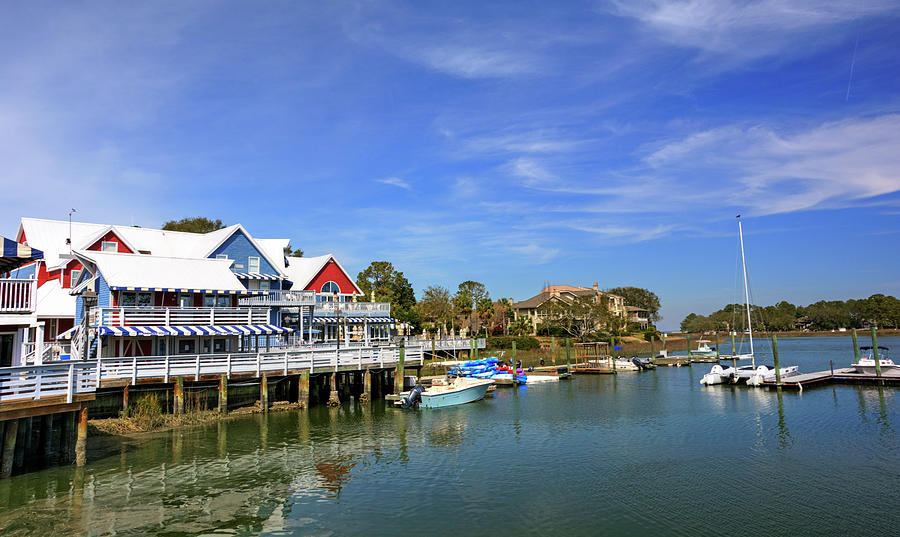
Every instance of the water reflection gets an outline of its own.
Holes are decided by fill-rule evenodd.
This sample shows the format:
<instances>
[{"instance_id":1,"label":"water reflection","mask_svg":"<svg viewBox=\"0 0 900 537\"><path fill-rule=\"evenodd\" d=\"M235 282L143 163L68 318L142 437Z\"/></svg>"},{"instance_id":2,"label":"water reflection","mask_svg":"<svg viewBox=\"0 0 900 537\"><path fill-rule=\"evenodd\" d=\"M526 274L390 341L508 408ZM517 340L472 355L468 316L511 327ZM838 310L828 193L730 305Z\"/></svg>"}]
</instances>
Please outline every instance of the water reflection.
<instances>
[{"instance_id":1,"label":"water reflection","mask_svg":"<svg viewBox=\"0 0 900 537\"><path fill-rule=\"evenodd\" d=\"M777 388L778 428L779 449L783 450L789 448L793 444L793 440L791 436L786 423L783 401L783 394L781 388Z\"/></svg>"}]
</instances>

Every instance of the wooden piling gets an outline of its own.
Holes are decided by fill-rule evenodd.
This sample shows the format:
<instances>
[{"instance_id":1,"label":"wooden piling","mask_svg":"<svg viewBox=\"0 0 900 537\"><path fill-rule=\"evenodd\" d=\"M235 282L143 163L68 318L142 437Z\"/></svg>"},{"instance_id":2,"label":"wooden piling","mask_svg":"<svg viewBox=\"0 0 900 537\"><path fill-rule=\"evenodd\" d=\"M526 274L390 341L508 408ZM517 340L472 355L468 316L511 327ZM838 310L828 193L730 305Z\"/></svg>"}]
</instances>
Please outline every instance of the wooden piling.
<instances>
[{"instance_id":1,"label":"wooden piling","mask_svg":"<svg viewBox=\"0 0 900 537\"><path fill-rule=\"evenodd\" d=\"M268 386L267 375L263 374L260 380L260 404L264 412L267 412L269 405L268 390Z\"/></svg>"},{"instance_id":2,"label":"wooden piling","mask_svg":"<svg viewBox=\"0 0 900 537\"><path fill-rule=\"evenodd\" d=\"M691 342L689 333L690 332L686 333L687 349L687 356L689 360L691 357Z\"/></svg>"},{"instance_id":3,"label":"wooden piling","mask_svg":"<svg viewBox=\"0 0 900 537\"><path fill-rule=\"evenodd\" d=\"M337 373L333 371L330 375L330 391L329 398L327 404L329 406L340 406L340 400L339 395L337 389Z\"/></svg>"},{"instance_id":4,"label":"wooden piling","mask_svg":"<svg viewBox=\"0 0 900 537\"><path fill-rule=\"evenodd\" d=\"M654 348L654 343L655 335L651 333L650 340L650 359L652 360L654 356L655 353Z\"/></svg>"},{"instance_id":5,"label":"wooden piling","mask_svg":"<svg viewBox=\"0 0 900 537\"><path fill-rule=\"evenodd\" d=\"M368 368L363 371L363 389L360 395L360 402L368 402L371 400L372 392L371 372ZM433 339L431 343L434 343Z\"/></svg>"},{"instance_id":6,"label":"wooden piling","mask_svg":"<svg viewBox=\"0 0 900 537\"><path fill-rule=\"evenodd\" d=\"M399 356L395 374L395 393L399 394L403 391L404 385L404 376L405 354L405 346L401 343L399 350ZM473 339L473 349L475 344Z\"/></svg>"},{"instance_id":7,"label":"wooden piling","mask_svg":"<svg viewBox=\"0 0 900 537\"><path fill-rule=\"evenodd\" d=\"M857 334L855 327L852 331L852 339L854 350L854 355L855 359L854 363L859 363L860 359L860 353Z\"/></svg>"},{"instance_id":8,"label":"wooden piling","mask_svg":"<svg viewBox=\"0 0 900 537\"><path fill-rule=\"evenodd\" d=\"M873 357L875 364L876 376L880 378L882 374L878 349L878 344L877 340L876 327L873 325L871 328L871 337L872 341Z\"/></svg>"},{"instance_id":9,"label":"wooden piling","mask_svg":"<svg viewBox=\"0 0 900 537\"><path fill-rule=\"evenodd\" d=\"M516 367L517 361L517 347L516 342L514 339L512 342L512 363L511 365L513 386L518 384Z\"/></svg>"},{"instance_id":10,"label":"wooden piling","mask_svg":"<svg viewBox=\"0 0 900 537\"><path fill-rule=\"evenodd\" d=\"M570 364L571 354L571 347L570 338L566 338L566 365L567 369L566 369L568 373L572 373L572 369Z\"/></svg>"},{"instance_id":11,"label":"wooden piling","mask_svg":"<svg viewBox=\"0 0 900 537\"><path fill-rule=\"evenodd\" d=\"M74 459L76 424L76 419L75 412L66 412L64 415L64 422L61 461L65 463L71 463Z\"/></svg>"},{"instance_id":12,"label":"wooden piling","mask_svg":"<svg viewBox=\"0 0 900 537\"><path fill-rule=\"evenodd\" d=\"M716 356L717 362L720 358L719 343L719 335L717 330L716 329L715 336Z\"/></svg>"},{"instance_id":13,"label":"wooden piling","mask_svg":"<svg viewBox=\"0 0 900 537\"><path fill-rule=\"evenodd\" d=\"M14 468L21 468L24 464L26 436L27 434L26 425L27 418L21 418L17 420L17 440L14 451Z\"/></svg>"},{"instance_id":14,"label":"wooden piling","mask_svg":"<svg viewBox=\"0 0 900 537\"><path fill-rule=\"evenodd\" d=\"M553 365L556 365L556 349L555 336L551 336L551 358Z\"/></svg>"},{"instance_id":15,"label":"wooden piling","mask_svg":"<svg viewBox=\"0 0 900 537\"><path fill-rule=\"evenodd\" d=\"M0 454L0 478L8 478L12 474L17 436L18 432L18 419L5 420L5 433L3 438L2 451Z\"/></svg>"},{"instance_id":16,"label":"wooden piling","mask_svg":"<svg viewBox=\"0 0 900 537\"><path fill-rule=\"evenodd\" d=\"M75 447L75 460L77 466L83 466L86 462L86 442L87 438L88 410L86 404L83 404L77 413L78 417L77 422L77 437Z\"/></svg>"},{"instance_id":17,"label":"wooden piling","mask_svg":"<svg viewBox=\"0 0 900 537\"><path fill-rule=\"evenodd\" d=\"M184 413L184 393L183 378L179 376L175 378L174 387L174 411L175 415L180 415Z\"/></svg>"},{"instance_id":18,"label":"wooden piling","mask_svg":"<svg viewBox=\"0 0 900 537\"><path fill-rule=\"evenodd\" d=\"M303 408L309 408L310 383L310 374L307 370L301 373L298 384L298 404Z\"/></svg>"},{"instance_id":19,"label":"wooden piling","mask_svg":"<svg viewBox=\"0 0 900 537\"><path fill-rule=\"evenodd\" d=\"M227 377L225 374L221 374L219 379L218 396L218 413L226 414L228 410L227 405L227 400L228 396L227 391Z\"/></svg>"},{"instance_id":20,"label":"wooden piling","mask_svg":"<svg viewBox=\"0 0 900 537\"><path fill-rule=\"evenodd\" d=\"M49 462L51 459L53 448L53 414L48 414L41 417L41 433L42 455L45 462Z\"/></svg>"},{"instance_id":21,"label":"wooden piling","mask_svg":"<svg viewBox=\"0 0 900 537\"><path fill-rule=\"evenodd\" d=\"M128 411L129 399L129 385L125 385L123 388L122 403L122 410L126 412Z\"/></svg>"},{"instance_id":22,"label":"wooden piling","mask_svg":"<svg viewBox=\"0 0 900 537\"><path fill-rule=\"evenodd\" d=\"M776 385L781 386L782 382L781 377L779 360L779 356L777 340L777 335L773 333L771 337L776 379Z\"/></svg>"}]
</instances>

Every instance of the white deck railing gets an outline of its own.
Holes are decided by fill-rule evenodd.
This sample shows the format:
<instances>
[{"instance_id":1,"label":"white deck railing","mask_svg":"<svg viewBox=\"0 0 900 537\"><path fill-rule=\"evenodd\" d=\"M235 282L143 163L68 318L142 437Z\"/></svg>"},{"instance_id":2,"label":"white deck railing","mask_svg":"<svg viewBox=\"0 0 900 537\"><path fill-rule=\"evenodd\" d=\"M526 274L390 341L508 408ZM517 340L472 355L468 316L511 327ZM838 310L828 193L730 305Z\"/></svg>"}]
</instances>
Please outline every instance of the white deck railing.
<instances>
[{"instance_id":1,"label":"white deck railing","mask_svg":"<svg viewBox=\"0 0 900 537\"><path fill-rule=\"evenodd\" d=\"M32 279L0 279L0 313L31 313L35 310L36 294L36 281Z\"/></svg>"},{"instance_id":2,"label":"white deck railing","mask_svg":"<svg viewBox=\"0 0 900 537\"><path fill-rule=\"evenodd\" d=\"M250 374L258 376L264 373L286 374L290 371L306 370L320 372L341 368L394 367L399 361L399 347L360 347L346 348L311 348L274 352L136 357L114 357L85 361L64 361L40 366L0 368L0 403L19 402L66 394L67 402L72 402L74 395L94 392L101 381L109 380L128 380L132 385L143 378L163 379L164 383L177 376L192 377L197 381L203 376L215 375ZM423 362L423 345L406 347L404 363L410 365L417 365Z\"/></svg>"},{"instance_id":3,"label":"white deck railing","mask_svg":"<svg viewBox=\"0 0 900 537\"><path fill-rule=\"evenodd\" d=\"M172 326L195 325L256 325L269 323L269 310L264 308L177 308L155 307L119 307L117 308L96 308L92 310L92 325L97 326Z\"/></svg>"},{"instance_id":4,"label":"white deck railing","mask_svg":"<svg viewBox=\"0 0 900 537\"><path fill-rule=\"evenodd\" d=\"M271 290L263 294L239 299L239 304L243 306L268 306L272 305L285 306L307 306L316 304L316 295L315 291L308 291L302 290L298 291L288 290Z\"/></svg>"},{"instance_id":5,"label":"white deck railing","mask_svg":"<svg viewBox=\"0 0 900 537\"><path fill-rule=\"evenodd\" d=\"M335 315L339 313L342 316L363 316L367 315L386 316L390 316L390 303L366 302L320 302L316 304L315 311L315 315Z\"/></svg>"},{"instance_id":6,"label":"white deck railing","mask_svg":"<svg viewBox=\"0 0 900 537\"><path fill-rule=\"evenodd\" d=\"M471 348L472 339L468 338L448 338L446 339L434 339L434 347L435 351L458 350L466 350ZM432 348L431 344L431 340L410 339L406 341L408 345L423 345L426 352L430 352ZM478 348L483 350L486 346L486 338L479 338L475 340Z\"/></svg>"}]
</instances>

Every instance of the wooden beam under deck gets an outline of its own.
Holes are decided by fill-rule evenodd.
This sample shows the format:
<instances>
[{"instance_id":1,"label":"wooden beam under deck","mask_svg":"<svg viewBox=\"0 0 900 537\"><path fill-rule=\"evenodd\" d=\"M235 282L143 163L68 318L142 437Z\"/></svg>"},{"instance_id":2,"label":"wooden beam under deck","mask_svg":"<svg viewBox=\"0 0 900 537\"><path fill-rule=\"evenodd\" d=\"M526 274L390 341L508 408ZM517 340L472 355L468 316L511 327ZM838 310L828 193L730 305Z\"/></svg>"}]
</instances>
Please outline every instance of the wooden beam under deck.
<instances>
[{"instance_id":1,"label":"wooden beam under deck","mask_svg":"<svg viewBox=\"0 0 900 537\"><path fill-rule=\"evenodd\" d=\"M94 400L96 395L92 393L90 394L76 394L72 403L65 403L65 396L58 396L18 402L7 402L0 404L0 421L46 415L58 413L76 411L81 408L82 403Z\"/></svg>"}]
</instances>

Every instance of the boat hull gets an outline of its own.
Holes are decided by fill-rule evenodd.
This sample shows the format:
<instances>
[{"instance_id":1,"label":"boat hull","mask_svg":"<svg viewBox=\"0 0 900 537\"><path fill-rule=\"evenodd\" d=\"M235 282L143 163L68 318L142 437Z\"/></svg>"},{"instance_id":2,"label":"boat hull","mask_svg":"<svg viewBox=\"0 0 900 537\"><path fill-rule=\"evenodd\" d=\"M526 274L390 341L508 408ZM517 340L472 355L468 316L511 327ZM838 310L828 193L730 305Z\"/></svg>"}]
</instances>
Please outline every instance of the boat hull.
<instances>
[{"instance_id":1,"label":"boat hull","mask_svg":"<svg viewBox=\"0 0 900 537\"><path fill-rule=\"evenodd\" d=\"M430 393L427 391L421 394L422 401L421 406L428 409L449 407L474 402L483 399L489 387L494 381L484 380L486 381L471 382L467 383L463 386L459 386L452 389L443 389L438 392L434 392Z\"/></svg>"}]
</instances>

